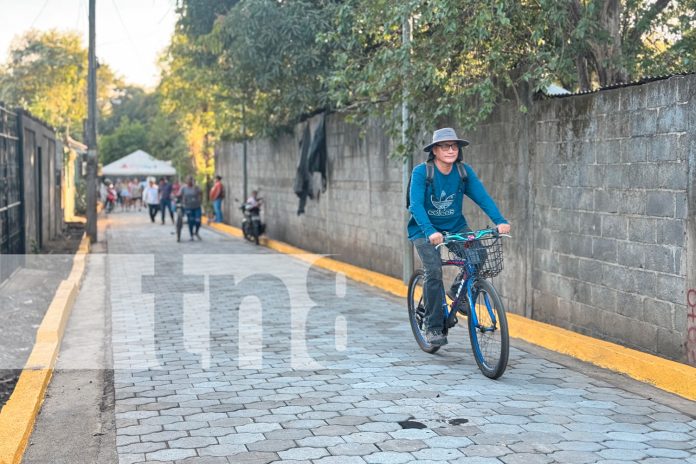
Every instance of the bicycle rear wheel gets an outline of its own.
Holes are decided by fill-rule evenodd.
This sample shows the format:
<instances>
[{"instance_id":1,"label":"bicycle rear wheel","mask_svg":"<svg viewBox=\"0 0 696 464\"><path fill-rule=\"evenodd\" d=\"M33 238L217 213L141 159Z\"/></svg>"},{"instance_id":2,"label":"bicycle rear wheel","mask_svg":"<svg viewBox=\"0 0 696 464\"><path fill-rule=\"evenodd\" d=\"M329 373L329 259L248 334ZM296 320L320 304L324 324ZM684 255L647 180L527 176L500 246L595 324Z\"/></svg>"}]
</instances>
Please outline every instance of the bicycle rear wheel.
<instances>
[{"instance_id":1,"label":"bicycle rear wheel","mask_svg":"<svg viewBox=\"0 0 696 464\"><path fill-rule=\"evenodd\" d=\"M177 242L180 242L181 238L181 234L183 226L183 220L181 212L177 212L176 226L176 230Z\"/></svg>"},{"instance_id":2,"label":"bicycle rear wheel","mask_svg":"<svg viewBox=\"0 0 696 464\"><path fill-rule=\"evenodd\" d=\"M480 278L473 283L472 294L474 301L471 310L475 311L478 325L474 326L474 317L468 317L468 325L471 343L476 362L483 374L492 379L497 379L503 374L507 366L509 351L509 341L508 326L504 306L496 290L490 282Z\"/></svg>"},{"instance_id":3,"label":"bicycle rear wheel","mask_svg":"<svg viewBox=\"0 0 696 464\"><path fill-rule=\"evenodd\" d=\"M423 294L424 273L422 269L418 269L412 275L409 281L408 292L408 311L410 324L415 338L420 348L424 351L431 354L439 350L440 346L433 345L427 342L425 335L425 328L424 324L425 308Z\"/></svg>"}]
</instances>

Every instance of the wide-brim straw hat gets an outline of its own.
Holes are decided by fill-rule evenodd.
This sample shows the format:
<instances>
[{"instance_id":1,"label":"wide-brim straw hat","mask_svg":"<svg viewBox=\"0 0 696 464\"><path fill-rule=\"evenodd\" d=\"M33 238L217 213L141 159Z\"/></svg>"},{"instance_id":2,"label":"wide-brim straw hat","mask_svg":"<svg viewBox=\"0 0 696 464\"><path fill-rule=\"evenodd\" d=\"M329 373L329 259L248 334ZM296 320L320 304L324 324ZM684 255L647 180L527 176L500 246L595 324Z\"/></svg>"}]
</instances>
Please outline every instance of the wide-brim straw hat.
<instances>
[{"instance_id":1,"label":"wide-brim straw hat","mask_svg":"<svg viewBox=\"0 0 696 464\"><path fill-rule=\"evenodd\" d=\"M435 144L442 142L451 141L457 141L460 148L469 145L468 140L460 139L453 128L442 128L434 131L431 143L424 147L423 151L430 152Z\"/></svg>"}]
</instances>

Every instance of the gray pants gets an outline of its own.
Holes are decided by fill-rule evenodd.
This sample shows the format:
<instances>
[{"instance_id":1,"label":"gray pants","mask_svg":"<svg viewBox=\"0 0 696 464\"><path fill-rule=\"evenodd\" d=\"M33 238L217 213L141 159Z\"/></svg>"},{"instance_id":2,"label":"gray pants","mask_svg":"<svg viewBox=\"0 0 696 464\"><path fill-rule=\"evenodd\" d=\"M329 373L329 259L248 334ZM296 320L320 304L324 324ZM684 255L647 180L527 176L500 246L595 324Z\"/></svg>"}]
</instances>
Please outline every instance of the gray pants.
<instances>
[{"instance_id":1,"label":"gray pants","mask_svg":"<svg viewBox=\"0 0 696 464\"><path fill-rule=\"evenodd\" d=\"M445 294L443 285L442 268L441 260L439 251L426 238L416 238L413 242L420 257L423 264L424 272L423 296L425 307L425 328L434 331L443 331L445 314L444 309Z\"/></svg>"}]
</instances>

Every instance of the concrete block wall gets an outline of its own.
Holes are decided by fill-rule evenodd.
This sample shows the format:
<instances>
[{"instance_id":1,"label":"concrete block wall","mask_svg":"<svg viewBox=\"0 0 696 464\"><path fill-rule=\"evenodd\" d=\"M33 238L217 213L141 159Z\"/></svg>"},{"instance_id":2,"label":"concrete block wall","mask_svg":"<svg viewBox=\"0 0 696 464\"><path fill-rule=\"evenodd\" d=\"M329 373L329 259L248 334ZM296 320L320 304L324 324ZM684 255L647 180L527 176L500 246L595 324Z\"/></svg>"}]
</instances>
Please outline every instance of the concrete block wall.
<instances>
[{"instance_id":1,"label":"concrete block wall","mask_svg":"<svg viewBox=\"0 0 696 464\"><path fill-rule=\"evenodd\" d=\"M328 189L317 198L306 201L305 214L297 215L299 200L292 189L299 157L299 143L304 126L298 126L293 135L285 135L275 140L252 140L247 143L248 192L258 188L267 205L263 212L269 237L287 242L309 251L331 255L337 259L388 274L400 276L402 271L401 241L406 233L401 226L402 204L401 163L387 158L392 149L390 140L384 134L377 121L372 122L361 137L360 128L346 123L339 116L329 115L326 125L328 160ZM235 199L243 200L243 145L238 143L222 143L216 151L216 168L227 188L227 199L223 204L223 213L228 223L239 226L243 216ZM309 121L312 134L319 120L315 117Z\"/></svg>"},{"instance_id":2,"label":"concrete block wall","mask_svg":"<svg viewBox=\"0 0 696 464\"><path fill-rule=\"evenodd\" d=\"M486 122L462 136L472 142L463 153L513 227L513 238L505 244L505 269L495 282L509 311L696 366L696 252L690 244L696 240L696 138L694 134L696 74L584 95L535 101L526 115L519 112L515 103L500 105ZM328 190L317 200L308 201L305 215L296 216L298 200L292 189L299 155L298 143L302 127L275 140L256 140L248 143L249 190L259 186L268 202L265 213L269 236L314 252L332 254L338 259L401 278L402 269L402 218L401 163L388 159L392 144L375 121L362 131L333 114L326 120L329 161ZM242 199L242 144L226 143L219 145L215 161L229 191L225 205L226 222L239 226L242 217L232 198ZM468 199L463 209L471 227L482 228L492 222ZM420 153L414 156L414 164L422 161Z\"/></svg>"},{"instance_id":3,"label":"concrete block wall","mask_svg":"<svg viewBox=\"0 0 696 464\"><path fill-rule=\"evenodd\" d=\"M530 166L533 189L534 250L532 264L533 318L674 359L685 360L687 332L685 293L687 274L686 240L688 176L687 115L695 110L690 88L696 81L690 76L574 97L540 102L534 112L534 149Z\"/></svg>"}]
</instances>

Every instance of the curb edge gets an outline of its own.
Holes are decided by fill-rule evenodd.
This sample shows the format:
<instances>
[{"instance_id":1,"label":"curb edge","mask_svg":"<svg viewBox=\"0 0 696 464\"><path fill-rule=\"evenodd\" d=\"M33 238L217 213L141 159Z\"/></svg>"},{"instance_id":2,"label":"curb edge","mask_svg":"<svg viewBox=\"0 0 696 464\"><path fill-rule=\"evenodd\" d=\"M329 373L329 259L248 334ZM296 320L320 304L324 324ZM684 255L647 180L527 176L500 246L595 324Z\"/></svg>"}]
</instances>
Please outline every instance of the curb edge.
<instances>
[{"instance_id":1,"label":"curb edge","mask_svg":"<svg viewBox=\"0 0 696 464\"><path fill-rule=\"evenodd\" d=\"M29 440L47 388L50 382L58 355L62 338L84 275L87 254L90 249L90 240L84 233L79 247L73 258L73 264L69 277L60 283L38 330L35 344L12 394L0 412L0 464L16 464L20 463Z\"/></svg>"}]
</instances>

